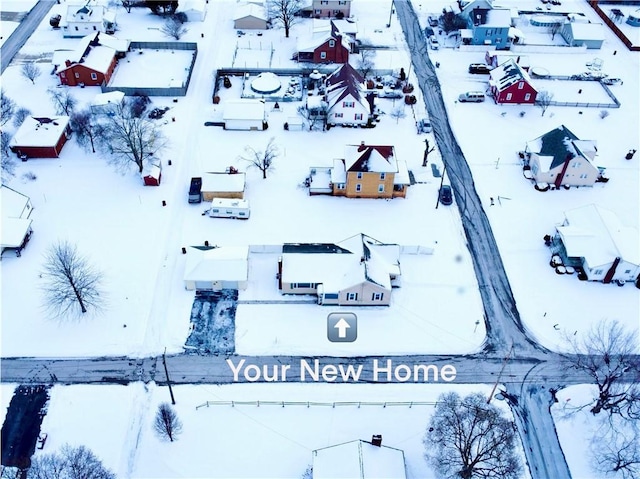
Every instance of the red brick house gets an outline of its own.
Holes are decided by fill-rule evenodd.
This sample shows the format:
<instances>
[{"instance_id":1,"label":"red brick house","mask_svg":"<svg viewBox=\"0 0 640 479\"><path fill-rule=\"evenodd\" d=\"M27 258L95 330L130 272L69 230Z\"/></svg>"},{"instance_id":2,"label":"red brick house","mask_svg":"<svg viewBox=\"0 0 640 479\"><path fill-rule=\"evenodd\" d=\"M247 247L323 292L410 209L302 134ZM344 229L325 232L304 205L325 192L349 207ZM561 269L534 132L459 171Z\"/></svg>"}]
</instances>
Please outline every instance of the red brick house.
<instances>
[{"instance_id":1,"label":"red brick house","mask_svg":"<svg viewBox=\"0 0 640 479\"><path fill-rule=\"evenodd\" d=\"M302 62L325 63L348 63L349 58L349 54L351 47L349 37L339 31L335 24L331 22L328 28L322 28L315 30L311 36L300 39L297 46L297 61Z\"/></svg>"},{"instance_id":2,"label":"red brick house","mask_svg":"<svg viewBox=\"0 0 640 479\"><path fill-rule=\"evenodd\" d=\"M57 158L70 135L71 131L69 127L69 117L63 116L50 118L46 117L36 117L28 116L15 134L9 144L11 151L23 158Z\"/></svg>"},{"instance_id":3,"label":"red brick house","mask_svg":"<svg viewBox=\"0 0 640 479\"><path fill-rule=\"evenodd\" d=\"M108 83L117 65L116 50L110 47L104 46L100 44L98 34L94 34L83 37L75 50L68 52L68 55L63 64L57 68L56 73L60 80L61 84L69 86L100 86L104 83Z\"/></svg>"},{"instance_id":4,"label":"red brick house","mask_svg":"<svg viewBox=\"0 0 640 479\"><path fill-rule=\"evenodd\" d=\"M534 104L536 100L537 92L536 88L532 85L531 79L527 72L518 64L513 59L509 59L491 71L489 83L490 90L496 104Z\"/></svg>"}]
</instances>

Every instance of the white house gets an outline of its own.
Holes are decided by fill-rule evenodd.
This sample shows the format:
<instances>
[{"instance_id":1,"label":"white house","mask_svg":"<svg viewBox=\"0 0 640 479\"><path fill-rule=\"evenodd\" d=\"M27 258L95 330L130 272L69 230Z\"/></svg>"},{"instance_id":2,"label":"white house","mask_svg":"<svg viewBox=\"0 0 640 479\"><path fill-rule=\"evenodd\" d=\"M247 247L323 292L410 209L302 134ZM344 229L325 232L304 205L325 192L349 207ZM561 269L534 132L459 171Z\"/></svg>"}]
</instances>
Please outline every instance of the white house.
<instances>
[{"instance_id":1,"label":"white house","mask_svg":"<svg viewBox=\"0 0 640 479\"><path fill-rule=\"evenodd\" d=\"M600 49L604 41L604 28L602 24L596 23L588 23L577 21L568 21L563 24L560 32L562 36L569 45L570 46L586 46L587 49Z\"/></svg>"},{"instance_id":2,"label":"white house","mask_svg":"<svg viewBox=\"0 0 640 479\"><path fill-rule=\"evenodd\" d=\"M224 289L237 289L242 290L246 289L248 280L248 258L249 250L248 246L239 247L233 246L218 247L214 246L192 246L188 250L185 269L184 280L185 289L190 290L216 291Z\"/></svg>"},{"instance_id":3,"label":"white house","mask_svg":"<svg viewBox=\"0 0 640 479\"><path fill-rule=\"evenodd\" d=\"M332 126L339 125L366 125L371 117L373 99L368 100L365 94L365 90L363 85L364 79L350 64L345 63L333 73L326 78L326 98L327 108L326 118L327 124Z\"/></svg>"},{"instance_id":4,"label":"white house","mask_svg":"<svg viewBox=\"0 0 640 479\"><path fill-rule=\"evenodd\" d=\"M209 172L202 175L202 184L201 191L203 200L209 202L216 198L220 198L243 199L246 182L246 174L243 172L228 173L222 172Z\"/></svg>"},{"instance_id":5,"label":"white house","mask_svg":"<svg viewBox=\"0 0 640 479\"><path fill-rule=\"evenodd\" d=\"M114 91L110 92L97 94L91 102L90 105L91 112L95 114L106 114L115 113L117 106L122 104L125 94L120 91Z\"/></svg>"},{"instance_id":6,"label":"white house","mask_svg":"<svg viewBox=\"0 0 640 479\"><path fill-rule=\"evenodd\" d=\"M224 128L227 130L263 130L267 128L266 122L267 116L265 106L265 101L261 99L238 99L234 100L227 100L224 105L223 120L225 124Z\"/></svg>"},{"instance_id":7,"label":"white house","mask_svg":"<svg viewBox=\"0 0 640 479\"><path fill-rule=\"evenodd\" d=\"M207 11L207 0L181 0L179 3L178 11L184 13L187 17L188 21L191 22L199 21L201 22L205 20Z\"/></svg>"},{"instance_id":8,"label":"white house","mask_svg":"<svg viewBox=\"0 0 640 479\"><path fill-rule=\"evenodd\" d=\"M356 440L319 449L313 451L313 479L334 479L338 478L361 479L406 479L404 451L378 443Z\"/></svg>"},{"instance_id":9,"label":"white house","mask_svg":"<svg viewBox=\"0 0 640 479\"><path fill-rule=\"evenodd\" d=\"M601 171L594 163L597 153L597 143L593 140L581 140L563 125L533 140L527 142L525 150L525 164L529 165L532 177L536 183L545 183L554 185L557 189L561 186L593 186L601 175Z\"/></svg>"},{"instance_id":10,"label":"white house","mask_svg":"<svg viewBox=\"0 0 640 479\"><path fill-rule=\"evenodd\" d=\"M0 185L0 207L1 213L0 220L1 224L0 233L0 252L4 252L7 249L15 249L18 256L20 256L21 251L26 245L32 233L31 225L33 220L30 217L33 210L33 206L29 197L5 185Z\"/></svg>"},{"instance_id":11,"label":"white house","mask_svg":"<svg viewBox=\"0 0 640 479\"><path fill-rule=\"evenodd\" d=\"M90 0L88 0L86 4L82 5L68 5L66 15L61 23L64 37L83 37L89 34L96 32L114 33L116 26L116 17L115 12L110 11L101 5L92 5Z\"/></svg>"},{"instance_id":12,"label":"white house","mask_svg":"<svg viewBox=\"0 0 640 479\"><path fill-rule=\"evenodd\" d=\"M557 234L554 239L556 243L560 242L562 246L560 253L566 266L580 267L589 281L601 281L605 283L616 282L620 284L631 281L637 281L640 274L640 239L637 229L623 225L614 213L598 206L592 204L566 211L564 222L556 227Z\"/></svg>"}]
</instances>

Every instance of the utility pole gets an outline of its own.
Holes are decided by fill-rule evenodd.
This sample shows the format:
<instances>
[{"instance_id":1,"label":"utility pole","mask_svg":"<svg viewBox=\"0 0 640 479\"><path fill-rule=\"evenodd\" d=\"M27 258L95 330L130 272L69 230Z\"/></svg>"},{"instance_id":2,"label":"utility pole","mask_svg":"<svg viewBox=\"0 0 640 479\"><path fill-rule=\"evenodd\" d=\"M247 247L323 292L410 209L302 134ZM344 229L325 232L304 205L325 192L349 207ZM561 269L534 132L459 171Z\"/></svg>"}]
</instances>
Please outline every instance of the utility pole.
<instances>
[{"instance_id":1,"label":"utility pole","mask_svg":"<svg viewBox=\"0 0 640 479\"><path fill-rule=\"evenodd\" d=\"M490 404L498 384L500 380L505 368L508 361L513 351L513 342L508 353L503 362L502 367L499 373L495 383L487 400L487 404Z\"/></svg>"},{"instance_id":2,"label":"utility pole","mask_svg":"<svg viewBox=\"0 0 640 479\"><path fill-rule=\"evenodd\" d=\"M174 405L176 404L174 396L172 389L172 386L170 380L166 362L166 347L162 357L163 361L164 368L167 381L167 385L168 385L172 403Z\"/></svg>"}]
</instances>

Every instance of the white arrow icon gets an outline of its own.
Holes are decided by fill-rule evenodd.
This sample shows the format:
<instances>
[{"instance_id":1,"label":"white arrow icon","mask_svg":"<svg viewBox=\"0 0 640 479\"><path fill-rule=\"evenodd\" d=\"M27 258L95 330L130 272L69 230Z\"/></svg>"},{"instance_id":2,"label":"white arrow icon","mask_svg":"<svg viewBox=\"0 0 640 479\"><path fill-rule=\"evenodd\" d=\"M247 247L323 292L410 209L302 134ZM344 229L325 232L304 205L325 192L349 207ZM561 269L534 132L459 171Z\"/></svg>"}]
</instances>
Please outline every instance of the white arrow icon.
<instances>
[{"instance_id":1,"label":"white arrow icon","mask_svg":"<svg viewBox=\"0 0 640 479\"><path fill-rule=\"evenodd\" d=\"M341 338L346 338L346 332L347 328L352 328L349 324L344 318L340 318L340 320L333 327L338 329L338 337Z\"/></svg>"}]
</instances>

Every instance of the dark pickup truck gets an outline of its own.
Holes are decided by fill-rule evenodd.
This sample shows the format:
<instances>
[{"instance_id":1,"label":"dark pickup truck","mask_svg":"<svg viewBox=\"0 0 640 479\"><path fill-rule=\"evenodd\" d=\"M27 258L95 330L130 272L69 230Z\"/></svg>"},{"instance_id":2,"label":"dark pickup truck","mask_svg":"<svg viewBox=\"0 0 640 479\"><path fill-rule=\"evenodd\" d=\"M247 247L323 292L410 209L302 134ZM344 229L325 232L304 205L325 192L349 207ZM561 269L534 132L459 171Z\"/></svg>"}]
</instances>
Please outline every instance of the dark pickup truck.
<instances>
[{"instance_id":1,"label":"dark pickup truck","mask_svg":"<svg viewBox=\"0 0 640 479\"><path fill-rule=\"evenodd\" d=\"M202 186L202 177L192 177L191 180L188 198L188 203L200 203L202 200L201 190Z\"/></svg>"}]
</instances>

